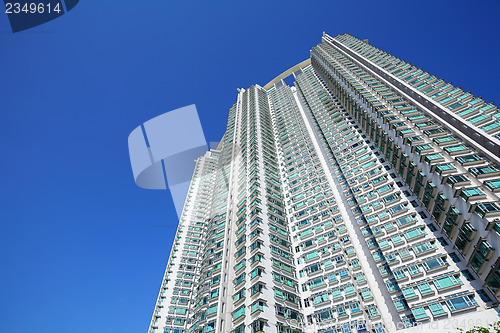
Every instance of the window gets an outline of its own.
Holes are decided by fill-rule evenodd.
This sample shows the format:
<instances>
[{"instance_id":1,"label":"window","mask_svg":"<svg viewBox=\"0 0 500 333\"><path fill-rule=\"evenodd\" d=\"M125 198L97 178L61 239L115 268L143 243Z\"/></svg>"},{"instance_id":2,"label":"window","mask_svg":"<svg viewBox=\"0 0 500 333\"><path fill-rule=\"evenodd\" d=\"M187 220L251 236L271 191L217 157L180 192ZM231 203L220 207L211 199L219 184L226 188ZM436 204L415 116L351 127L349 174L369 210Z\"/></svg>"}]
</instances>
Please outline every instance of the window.
<instances>
[{"instance_id":1,"label":"window","mask_svg":"<svg viewBox=\"0 0 500 333\"><path fill-rule=\"evenodd\" d=\"M418 275L423 273L422 272L420 269L418 265L412 265L414 266L409 266L408 269L409 274L413 277Z\"/></svg>"},{"instance_id":2,"label":"window","mask_svg":"<svg viewBox=\"0 0 500 333\"><path fill-rule=\"evenodd\" d=\"M329 283L332 283L338 280L336 280L336 275L334 274L332 274L327 277Z\"/></svg>"},{"instance_id":3,"label":"window","mask_svg":"<svg viewBox=\"0 0 500 333\"><path fill-rule=\"evenodd\" d=\"M412 309L412 312L416 320L422 320L427 318L428 316L423 307L419 307L419 308Z\"/></svg>"},{"instance_id":4,"label":"window","mask_svg":"<svg viewBox=\"0 0 500 333\"><path fill-rule=\"evenodd\" d=\"M209 315L213 314L217 312L217 305L215 305L213 306L208 308L206 314Z\"/></svg>"},{"instance_id":5,"label":"window","mask_svg":"<svg viewBox=\"0 0 500 333\"><path fill-rule=\"evenodd\" d=\"M233 301L235 302L237 302L241 299L245 297L245 289L241 289L240 291L233 295Z\"/></svg>"},{"instance_id":6,"label":"window","mask_svg":"<svg viewBox=\"0 0 500 333\"><path fill-rule=\"evenodd\" d=\"M393 273L396 279L398 280L405 279L407 277L405 273L405 270L404 269L400 269L393 272Z\"/></svg>"},{"instance_id":7,"label":"window","mask_svg":"<svg viewBox=\"0 0 500 333\"><path fill-rule=\"evenodd\" d=\"M234 311L233 316L233 320L235 320L245 315L245 306L241 306L241 307Z\"/></svg>"},{"instance_id":8,"label":"window","mask_svg":"<svg viewBox=\"0 0 500 333\"><path fill-rule=\"evenodd\" d=\"M332 291L332 295L333 299L337 299L342 298L342 295L340 290L338 289Z\"/></svg>"},{"instance_id":9,"label":"window","mask_svg":"<svg viewBox=\"0 0 500 333\"><path fill-rule=\"evenodd\" d=\"M414 247L413 248L414 253L418 255L419 254L432 250L436 249L435 248L434 244L430 243L431 242L427 242L422 244L421 244Z\"/></svg>"},{"instance_id":10,"label":"window","mask_svg":"<svg viewBox=\"0 0 500 333\"><path fill-rule=\"evenodd\" d=\"M340 317L347 316L346 309L344 306L340 306L336 308L338 317Z\"/></svg>"},{"instance_id":11,"label":"window","mask_svg":"<svg viewBox=\"0 0 500 333\"><path fill-rule=\"evenodd\" d=\"M252 314L257 311L263 311L264 306L265 302L260 300L255 302L251 305L251 312Z\"/></svg>"},{"instance_id":12,"label":"window","mask_svg":"<svg viewBox=\"0 0 500 333\"><path fill-rule=\"evenodd\" d=\"M384 241L380 241L379 244L380 249L384 250L385 249L390 247L389 242L386 240L382 240Z\"/></svg>"},{"instance_id":13,"label":"window","mask_svg":"<svg viewBox=\"0 0 500 333\"><path fill-rule=\"evenodd\" d=\"M313 305L321 304L322 303L327 302L329 301L328 294L326 293L324 294L318 295L314 297L313 297L312 301Z\"/></svg>"},{"instance_id":14,"label":"window","mask_svg":"<svg viewBox=\"0 0 500 333\"><path fill-rule=\"evenodd\" d=\"M257 320L251 323L253 324L250 325L251 331L251 333L261 332L265 332L264 331L265 322L264 322L260 320ZM292 333L291 331L290 333Z\"/></svg>"},{"instance_id":15,"label":"window","mask_svg":"<svg viewBox=\"0 0 500 333\"><path fill-rule=\"evenodd\" d=\"M399 288L396 281L392 280L389 280L385 282L387 288L390 293L395 292L399 290Z\"/></svg>"},{"instance_id":16,"label":"window","mask_svg":"<svg viewBox=\"0 0 500 333\"><path fill-rule=\"evenodd\" d=\"M318 257L318 253L315 251L313 252L311 252L305 255L305 260L308 260Z\"/></svg>"},{"instance_id":17,"label":"window","mask_svg":"<svg viewBox=\"0 0 500 333\"><path fill-rule=\"evenodd\" d=\"M262 259L262 255L259 253L258 253L254 255L250 258L250 264L253 264L258 261L259 263ZM238 270L237 268L236 270Z\"/></svg>"},{"instance_id":18,"label":"window","mask_svg":"<svg viewBox=\"0 0 500 333\"><path fill-rule=\"evenodd\" d=\"M213 321L208 322L206 326L205 326L203 331L204 333L213 331L215 330L216 322L215 320Z\"/></svg>"},{"instance_id":19,"label":"window","mask_svg":"<svg viewBox=\"0 0 500 333\"><path fill-rule=\"evenodd\" d=\"M357 302L353 302L355 303L351 303L350 306L351 314L355 314L361 312L359 303Z\"/></svg>"},{"instance_id":20,"label":"window","mask_svg":"<svg viewBox=\"0 0 500 333\"><path fill-rule=\"evenodd\" d=\"M460 192L460 197L467 201L471 198L476 197L483 196L485 195L484 192L477 188L473 188L469 189L463 189L461 193Z\"/></svg>"},{"instance_id":21,"label":"window","mask_svg":"<svg viewBox=\"0 0 500 333\"><path fill-rule=\"evenodd\" d=\"M259 268L257 268L250 272L250 279L252 279L258 276L262 276L263 269L262 269L258 267Z\"/></svg>"},{"instance_id":22,"label":"window","mask_svg":"<svg viewBox=\"0 0 500 333\"><path fill-rule=\"evenodd\" d=\"M309 282L310 289L311 288L315 288L321 286L325 284L324 280L321 276L320 278L315 279Z\"/></svg>"},{"instance_id":23,"label":"window","mask_svg":"<svg viewBox=\"0 0 500 333\"><path fill-rule=\"evenodd\" d=\"M484 217L491 214L500 212L500 207L495 203L482 203L477 206L475 211L480 217Z\"/></svg>"},{"instance_id":24,"label":"window","mask_svg":"<svg viewBox=\"0 0 500 333\"><path fill-rule=\"evenodd\" d=\"M422 265L425 271L428 271L436 269L448 265L442 258L436 258L434 259L428 260L422 263Z\"/></svg>"},{"instance_id":25,"label":"window","mask_svg":"<svg viewBox=\"0 0 500 333\"><path fill-rule=\"evenodd\" d=\"M470 182L465 176L461 175L459 175L449 176L446 182L448 184L451 186L453 186L458 183L466 183Z\"/></svg>"},{"instance_id":26,"label":"window","mask_svg":"<svg viewBox=\"0 0 500 333\"><path fill-rule=\"evenodd\" d=\"M441 290L449 288L454 286L458 286L462 284L463 284L460 280L460 279L454 276L447 276L449 277L444 277L434 280L434 284L438 290Z\"/></svg>"},{"instance_id":27,"label":"window","mask_svg":"<svg viewBox=\"0 0 500 333\"><path fill-rule=\"evenodd\" d=\"M355 277L356 281L357 284L360 285L358 284L363 284L366 280L364 274L360 273L362 274L359 274Z\"/></svg>"},{"instance_id":28,"label":"window","mask_svg":"<svg viewBox=\"0 0 500 333\"><path fill-rule=\"evenodd\" d=\"M403 297L397 297L393 299L393 302L398 312L399 311L403 311L407 309L408 309L407 303Z\"/></svg>"},{"instance_id":29,"label":"window","mask_svg":"<svg viewBox=\"0 0 500 333\"><path fill-rule=\"evenodd\" d=\"M245 333L245 325L243 324L239 326L231 331L231 333Z\"/></svg>"},{"instance_id":30,"label":"window","mask_svg":"<svg viewBox=\"0 0 500 333\"><path fill-rule=\"evenodd\" d=\"M417 295L413 287L409 287L407 288L403 288L402 291L403 294L406 299L409 299L417 297Z\"/></svg>"},{"instance_id":31,"label":"window","mask_svg":"<svg viewBox=\"0 0 500 333\"><path fill-rule=\"evenodd\" d=\"M467 295L466 296L462 296L450 299L445 302L448 307L452 312L466 308L471 307L477 307L478 305L475 300L471 296Z\"/></svg>"},{"instance_id":32,"label":"window","mask_svg":"<svg viewBox=\"0 0 500 333\"><path fill-rule=\"evenodd\" d=\"M441 304L442 303L439 303L429 304L429 308L431 312L434 317L442 315L446 313L446 312L443 308Z\"/></svg>"},{"instance_id":33,"label":"window","mask_svg":"<svg viewBox=\"0 0 500 333\"><path fill-rule=\"evenodd\" d=\"M419 292L424 296L432 293L432 294L434 293L429 284L427 283L423 283L418 285Z\"/></svg>"},{"instance_id":34,"label":"window","mask_svg":"<svg viewBox=\"0 0 500 333\"><path fill-rule=\"evenodd\" d=\"M436 171L440 174L442 174L444 172L449 172L457 169L450 163L446 163L448 164L444 164L438 165L436 167Z\"/></svg>"},{"instance_id":35,"label":"window","mask_svg":"<svg viewBox=\"0 0 500 333\"><path fill-rule=\"evenodd\" d=\"M342 269L339 273L340 279L344 279L349 277L349 271L345 269L343 271Z\"/></svg>"},{"instance_id":36,"label":"window","mask_svg":"<svg viewBox=\"0 0 500 333\"><path fill-rule=\"evenodd\" d=\"M347 297L351 296L351 295L355 294L355 291L353 286L348 286L344 288L344 292Z\"/></svg>"},{"instance_id":37,"label":"window","mask_svg":"<svg viewBox=\"0 0 500 333\"><path fill-rule=\"evenodd\" d=\"M456 263L461 262L461 260L458 255L454 252L450 252L452 253L449 253L449 255L452 260L452 261Z\"/></svg>"},{"instance_id":38,"label":"window","mask_svg":"<svg viewBox=\"0 0 500 333\"><path fill-rule=\"evenodd\" d=\"M477 292L479 296L485 303L492 302L491 298L488 295L484 289L480 289L482 290L478 290Z\"/></svg>"},{"instance_id":39,"label":"window","mask_svg":"<svg viewBox=\"0 0 500 333\"><path fill-rule=\"evenodd\" d=\"M409 250L407 249L403 249L398 252L399 255L403 260L407 258L411 258L412 256Z\"/></svg>"},{"instance_id":40,"label":"window","mask_svg":"<svg viewBox=\"0 0 500 333\"><path fill-rule=\"evenodd\" d=\"M234 281L235 286L245 281L245 273L243 273L239 275Z\"/></svg>"},{"instance_id":41,"label":"window","mask_svg":"<svg viewBox=\"0 0 500 333\"><path fill-rule=\"evenodd\" d=\"M410 240L419 236L425 234L425 233L426 232L419 228L415 228L417 229L414 229L405 233L404 234L404 238L405 236L406 240Z\"/></svg>"},{"instance_id":42,"label":"window","mask_svg":"<svg viewBox=\"0 0 500 333\"><path fill-rule=\"evenodd\" d=\"M372 299L372 295L371 294L370 289L366 288L363 288L361 291L361 295L364 301Z\"/></svg>"},{"instance_id":43,"label":"window","mask_svg":"<svg viewBox=\"0 0 500 333\"><path fill-rule=\"evenodd\" d=\"M244 267L245 267L246 264L246 260L244 260L242 261L236 265L235 270L236 271L238 271Z\"/></svg>"},{"instance_id":44,"label":"window","mask_svg":"<svg viewBox=\"0 0 500 333\"><path fill-rule=\"evenodd\" d=\"M391 239L395 247L396 246L402 244L404 242L402 238L398 235L399 236L396 236Z\"/></svg>"},{"instance_id":45,"label":"window","mask_svg":"<svg viewBox=\"0 0 500 333\"><path fill-rule=\"evenodd\" d=\"M369 318L374 318L379 316L378 309L377 310L376 306L371 306L366 310L369 316Z\"/></svg>"},{"instance_id":46,"label":"window","mask_svg":"<svg viewBox=\"0 0 500 333\"><path fill-rule=\"evenodd\" d=\"M250 292L251 296L252 296L262 291L263 287L263 285L259 283L258 283L254 285L250 288Z\"/></svg>"},{"instance_id":47,"label":"window","mask_svg":"<svg viewBox=\"0 0 500 333\"><path fill-rule=\"evenodd\" d=\"M486 240L481 240L474 255L471 260L471 267L476 271L478 271L481 266L487 259L493 248Z\"/></svg>"}]
</instances>

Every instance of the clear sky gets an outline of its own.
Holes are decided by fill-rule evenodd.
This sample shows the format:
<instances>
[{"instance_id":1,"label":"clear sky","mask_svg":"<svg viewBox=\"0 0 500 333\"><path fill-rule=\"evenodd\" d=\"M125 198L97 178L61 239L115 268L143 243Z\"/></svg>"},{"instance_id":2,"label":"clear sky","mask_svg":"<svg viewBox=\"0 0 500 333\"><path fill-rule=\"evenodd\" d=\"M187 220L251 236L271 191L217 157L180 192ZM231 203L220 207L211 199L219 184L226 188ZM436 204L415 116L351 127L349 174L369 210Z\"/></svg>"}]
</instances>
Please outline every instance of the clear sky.
<instances>
[{"instance_id":1,"label":"clear sky","mask_svg":"<svg viewBox=\"0 0 500 333\"><path fill-rule=\"evenodd\" d=\"M323 30L332 35L348 32L459 86L489 101L500 101L499 35L500 1L318 1L227 1L155 0L129 1L82 0L71 12L53 21L28 31L12 34L5 14L0 13L0 210L0 333L90 333L138 333L147 331L177 223L169 191L142 190L135 185L128 157L127 137L136 126L164 112L195 103L208 141L219 141L223 133L228 110L235 100L238 87L246 88L255 83L263 85L286 69L309 57L310 48L320 42Z\"/></svg>"}]
</instances>

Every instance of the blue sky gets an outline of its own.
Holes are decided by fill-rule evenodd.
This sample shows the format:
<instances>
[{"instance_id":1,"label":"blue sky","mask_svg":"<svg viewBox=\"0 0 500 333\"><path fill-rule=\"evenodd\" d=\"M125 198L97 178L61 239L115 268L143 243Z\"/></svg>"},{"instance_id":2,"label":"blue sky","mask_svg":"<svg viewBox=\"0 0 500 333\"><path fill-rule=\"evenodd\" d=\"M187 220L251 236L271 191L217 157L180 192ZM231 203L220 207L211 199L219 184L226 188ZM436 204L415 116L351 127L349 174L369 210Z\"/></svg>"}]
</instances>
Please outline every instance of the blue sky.
<instances>
[{"instance_id":1,"label":"blue sky","mask_svg":"<svg viewBox=\"0 0 500 333\"><path fill-rule=\"evenodd\" d=\"M311 47L320 42L322 31L334 35L346 32L368 40L375 45L489 101L499 101L499 30L500 1L223 1L169 1L165 0L131 1L82 0L72 11L58 19L28 31L12 34L5 14L0 14L0 144L2 180L0 194L0 248L2 267L0 278L0 332L13 333L104 332L135 333L147 330L175 230L176 214L168 191L149 191L135 187L128 157L127 136L136 126L164 112L195 103L208 141L218 141L223 134L228 110L235 100L238 88L257 83L263 85L286 69L307 58Z\"/></svg>"}]
</instances>

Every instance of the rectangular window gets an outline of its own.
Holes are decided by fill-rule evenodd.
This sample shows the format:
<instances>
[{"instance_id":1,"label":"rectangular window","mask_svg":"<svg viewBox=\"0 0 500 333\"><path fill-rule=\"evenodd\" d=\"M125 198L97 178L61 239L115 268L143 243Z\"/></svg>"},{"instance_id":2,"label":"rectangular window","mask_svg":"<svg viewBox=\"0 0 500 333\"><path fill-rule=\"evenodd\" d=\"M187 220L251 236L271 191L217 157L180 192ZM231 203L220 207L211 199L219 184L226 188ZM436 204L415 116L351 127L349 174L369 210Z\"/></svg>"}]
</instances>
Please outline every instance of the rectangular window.
<instances>
[{"instance_id":1,"label":"rectangular window","mask_svg":"<svg viewBox=\"0 0 500 333\"><path fill-rule=\"evenodd\" d=\"M405 298L408 299L415 298L417 295L413 287L408 287L410 288L406 288L402 289L402 292Z\"/></svg>"},{"instance_id":2,"label":"rectangular window","mask_svg":"<svg viewBox=\"0 0 500 333\"><path fill-rule=\"evenodd\" d=\"M474 299L470 296L466 295L467 296L462 296L446 300L446 304L448 307L452 312L470 307L477 307L478 305Z\"/></svg>"},{"instance_id":3,"label":"rectangular window","mask_svg":"<svg viewBox=\"0 0 500 333\"><path fill-rule=\"evenodd\" d=\"M428 294L434 293L429 284L427 283L423 283L418 285L419 292L420 292L422 296L424 296Z\"/></svg>"},{"instance_id":4,"label":"rectangular window","mask_svg":"<svg viewBox=\"0 0 500 333\"><path fill-rule=\"evenodd\" d=\"M423 307L419 307L419 308L412 309L412 312L416 320L422 320L427 318L428 316Z\"/></svg>"},{"instance_id":5,"label":"rectangular window","mask_svg":"<svg viewBox=\"0 0 500 333\"><path fill-rule=\"evenodd\" d=\"M449 277L445 277L437 279L433 281L434 284L438 290L441 290L464 284L460 281L460 279L454 276L447 276Z\"/></svg>"},{"instance_id":6,"label":"rectangular window","mask_svg":"<svg viewBox=\"0 0 500 333\"><path fill-rule=\"evenodd\" d=\"M441 304L442 303L435 303L429 305L429 308L433 316L439 316L446 313L446 312L443 308Z\"/></svg>"}]
</instances>

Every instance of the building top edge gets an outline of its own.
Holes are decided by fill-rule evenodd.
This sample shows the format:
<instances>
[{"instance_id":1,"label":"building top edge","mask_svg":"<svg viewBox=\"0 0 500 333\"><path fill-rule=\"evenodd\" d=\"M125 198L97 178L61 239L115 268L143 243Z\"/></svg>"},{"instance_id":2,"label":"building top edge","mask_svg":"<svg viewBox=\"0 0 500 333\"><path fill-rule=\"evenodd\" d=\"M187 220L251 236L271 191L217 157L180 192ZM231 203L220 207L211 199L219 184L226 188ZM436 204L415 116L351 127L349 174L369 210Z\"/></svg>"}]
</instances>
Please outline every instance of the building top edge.
<instances>
[{"instance_id":1,"label":"building top edge","mask_svg":"<svg viewBox=\"0 0 500 333\"><path fill-rule=\"evenodd\" d=\"M279 75L272 80L263 87L266 91L267 90L271 89L274 85L290 75L296 71L302 68L309 66L311 63L311 59L309 58L305 60L290 68Z\"/></svg>"}]
</instances>

